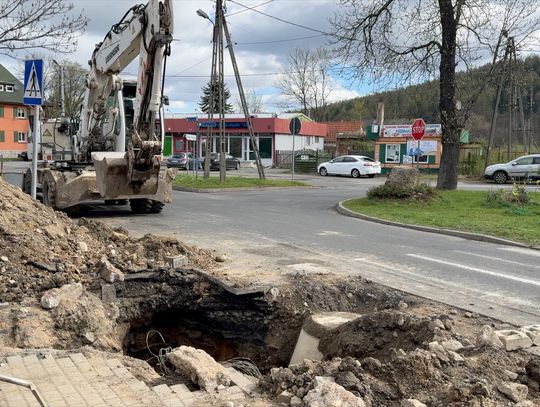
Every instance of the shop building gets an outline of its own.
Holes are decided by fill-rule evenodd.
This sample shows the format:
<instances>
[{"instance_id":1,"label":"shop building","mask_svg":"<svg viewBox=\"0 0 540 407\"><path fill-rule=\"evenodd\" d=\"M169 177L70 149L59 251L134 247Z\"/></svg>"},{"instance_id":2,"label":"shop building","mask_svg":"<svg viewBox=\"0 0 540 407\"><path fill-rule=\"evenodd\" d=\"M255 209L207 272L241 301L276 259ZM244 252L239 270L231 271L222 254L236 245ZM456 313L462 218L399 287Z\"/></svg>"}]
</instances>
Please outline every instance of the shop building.
<instances>
[{"instance_id":1,"label":"shop building","mask_svg":"<svg viewBox=\"0 0 540 407\"><path fill-rule=\"evenodd\" d=\"M440 166L440 159L442 151L442 128L440 124L426 124L425 135L419 144L412 137L412 125L385 125L378 129L378 136L375 143L375 159L381 162L381 166L384 172L389 172L394 166L401 165L418 165L419 168L425 170L438 170Z\"/></svg>"},{"instance_id":2,"label":"shop building","mask_svg":"<svg viewBox=\"0 0 540 407\"><path fill-rule=\"evenodd\" d=\"M305 115L299 114L287 114L279 116L270 114L256 114L251 119L256 142L263 166L275 165L278 152L298 150L322 150L327 132L327 126L313 121ZM211 133L211 152L219 152L219 119L209 121L206 115L193 116L179 118L173 117L165 118L165 138L164 155L180 152L193 152L200 157L206 155L204 150L207 134ZM254 153L252 149L246 119L238 115L225 115L225 149L227 153L245 162L255 160ZM299 135L293 136L289 129L290 120L294 117L299 117L302 123Z\"/></svg>"}]
</instances>

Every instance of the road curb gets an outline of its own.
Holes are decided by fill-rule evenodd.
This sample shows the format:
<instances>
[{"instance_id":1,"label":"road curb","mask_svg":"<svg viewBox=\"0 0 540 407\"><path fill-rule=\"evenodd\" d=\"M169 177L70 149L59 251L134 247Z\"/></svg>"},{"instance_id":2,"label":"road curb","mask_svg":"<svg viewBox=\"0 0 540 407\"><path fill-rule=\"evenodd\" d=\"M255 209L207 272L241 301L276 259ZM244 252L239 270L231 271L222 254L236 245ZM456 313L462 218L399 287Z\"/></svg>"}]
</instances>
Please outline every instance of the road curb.
<instances>
[{"instance_id":1,"label":"road curb","mask_svg":"<svg viewBox=\"0 0 540 407\"><path fill-rule=\"evenodd\" d=\"M505 239L494 237L493 236L447 229L415 225L391 221L370 216L352 211L344 207L342 203L346 201L342 201L337 204L336 208L337 212L343 215L386 225L411 229L426 232L442 234L466 239L486 242L531 249L539 250L540 248Z\"/></svg>"},{"instance_id":2,"label":"road curb","mask_svg":"<svg viewBox=\"0 0 540 407\"><path fill-rule=\"evenodd\" d=\"M222 188L200 189L183 187L177 186L173 186L172 189L176 191L188 192L201 193L208 193L231 192L253 191L269 189L275 190L279 190L298 189L296 188L305 189L311 189L316 187L310 186L295 186L285 187L281 186L277 187L269 186L242 187L236 188Z\"/></svg>"}]
</instances>

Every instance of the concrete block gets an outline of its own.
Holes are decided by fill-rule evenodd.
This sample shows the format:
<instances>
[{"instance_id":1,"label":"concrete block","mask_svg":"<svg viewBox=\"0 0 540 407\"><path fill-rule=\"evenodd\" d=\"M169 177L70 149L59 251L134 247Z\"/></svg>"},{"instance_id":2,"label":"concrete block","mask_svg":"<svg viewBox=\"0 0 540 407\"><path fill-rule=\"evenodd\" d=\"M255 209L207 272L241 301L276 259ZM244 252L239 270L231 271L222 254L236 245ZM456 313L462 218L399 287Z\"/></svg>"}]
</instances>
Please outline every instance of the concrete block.
<instances>
[{"instance_id":1,"label":"concrete block","mask_svg":"<svg viewBox=\"0 0 540 407\"><path fill-rule=\"evenodd\" d=\"M109 262L105 256L103 256L97 266L100 275L103 279L109 283L113 283L117 281L124 281L125 277L123 272L122 272Z\"/></svg>"},{"instance_id":2,"label":"concrete block","mask_svg":"<svg viewBox=\"0 0 540 407\"><path fill-rule=\"evenodd\" d=\"M532 340L528 337L526 333L516 330L499 330L494 332L502 343L505 349L508 351L527 348L533 345Z\"/></svg>"},{"instance_id":3,"label":"concrete block","mask_svg":"<svg viewBox=\"0 0 540 407\"><path fill-rule=\"evenodd\" d=\"M188 258L184 255L179 255L177 256L165 256L164 259L166 262L170 267L175 269L181 267L187 266L188 262Z\"/></svg>"},{"instance_id":4,"label":"concrete block","mask_svg":"<svg viewBox=\"0 0 540 407\"><path fill-rule=\"evenodd\" d=\"M534 346L535 345L540 346L540 325L532 325L528 326L525 326L519 329L523 332L532 340Z\"/></svg>"},{"instance_id":5,"label":"concrete block","mask_svg":"<svg viewBox=\"0 0 540 407\"><path fill-rule=\"evenodd\" d=\"M344 324L360 317L360 314L344 312L326 312L311 315L307 318L300 333L299 337L289 364L289 366L302 363L306 359L319 361L323 359L324 355L318 350L320 339L323 335Z\"/></svg>"}]
</instances>

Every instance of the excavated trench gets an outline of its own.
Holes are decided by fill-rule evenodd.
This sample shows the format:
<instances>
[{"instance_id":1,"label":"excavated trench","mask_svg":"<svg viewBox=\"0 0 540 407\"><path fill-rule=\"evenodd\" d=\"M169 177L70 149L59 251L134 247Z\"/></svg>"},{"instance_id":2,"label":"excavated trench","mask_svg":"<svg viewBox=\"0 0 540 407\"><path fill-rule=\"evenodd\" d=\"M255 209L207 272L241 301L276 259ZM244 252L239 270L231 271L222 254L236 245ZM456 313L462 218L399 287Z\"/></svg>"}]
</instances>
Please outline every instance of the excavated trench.
<instances>
[{"instance_id":1,"label":"excavated trench","mask_svg":"<svg viewBox=\"0 0 540 407\"><path fill-rule=\"evenodd\" d=\"M150 273L130 278L116 286L120 309L120 320L129 326L123 341L124 354L148 361L155 366L157 362L155 357L161 349L185 345L203 349L218 361L224 361L238 357L246 357L254 361L261 371L267 371L272 367L288 365L304 320L311 313L321 311L346 311L367 314L386 308L393 308L402 297L400 293L380 290L377 286L356 281L331 285L305 277L299 277L288 286L281 288L278 295L260 291L241 295L235 294L201 275L190 271ZM414 346L413 342L396 344L392 343L397 326L381 323L381 327L375 327L376 316L369 325L377 334L390 339L380 344L379 349L372 349L373 353L382 358L395 346L406 348Z\"/></svg>"},{"instance_id":2,"label":"excavated trench","mask_svg":"<svg viewBox=\"0 0 540 407\"><path fill-rule=\"evenodd\" d=\"M274 366L287 365L302 323L302 316L292 314L268 301L262 291L241 295L236 295L196 274L175 272L157 274L141 279L127 280L119 286L118 294L122 321L130 325L123 341L124 354L148 361L154 365L157 361L155 357L160 349L177 347L183 345L195 347L204 350L220 362L239 357L247 357L254 361L262 371Z\"/></svg>"}]
</instances>

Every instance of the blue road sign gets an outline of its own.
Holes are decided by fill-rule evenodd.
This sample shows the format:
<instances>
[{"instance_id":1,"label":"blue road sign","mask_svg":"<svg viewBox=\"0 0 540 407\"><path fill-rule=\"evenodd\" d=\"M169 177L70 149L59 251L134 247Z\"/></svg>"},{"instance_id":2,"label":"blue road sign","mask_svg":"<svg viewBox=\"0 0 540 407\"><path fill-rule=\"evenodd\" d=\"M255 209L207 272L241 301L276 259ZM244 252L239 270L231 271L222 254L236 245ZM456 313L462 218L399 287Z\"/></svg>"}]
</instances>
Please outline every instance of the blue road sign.
<instances>
[{"instance_id":1,"label":"blue road sign","mask_svg":"<svg viewBox=\"0 0 540 407\"><path fill-rule=\"evenodd\" d=\"M37 60L29 60L25 61L24 90L23 103L27 105L41 105L43 98L43 60L39 59Z\"/></svg>"}]
</instances>

